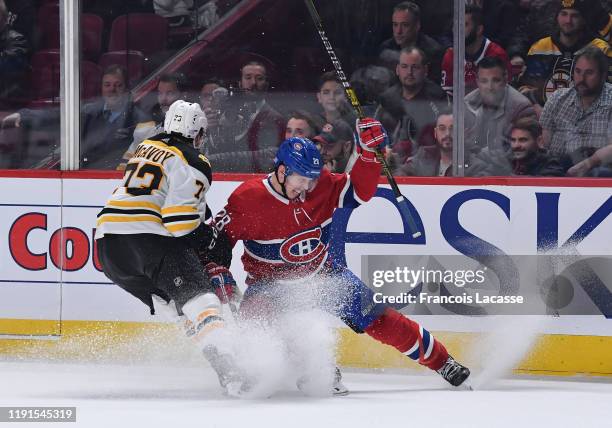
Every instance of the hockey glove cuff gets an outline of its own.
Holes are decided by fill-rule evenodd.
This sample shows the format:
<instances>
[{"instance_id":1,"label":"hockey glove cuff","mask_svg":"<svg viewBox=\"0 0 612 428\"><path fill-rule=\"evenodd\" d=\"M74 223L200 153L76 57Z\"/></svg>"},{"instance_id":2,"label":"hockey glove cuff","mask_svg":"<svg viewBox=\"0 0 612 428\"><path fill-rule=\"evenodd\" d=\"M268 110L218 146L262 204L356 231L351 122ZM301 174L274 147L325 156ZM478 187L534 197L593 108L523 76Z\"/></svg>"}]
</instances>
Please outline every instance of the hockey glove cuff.
<instances>
[{"instance_id":1,"label":"hockey glove cuff","mask_svg":"<svg viewBox=\"0 0 612 428\"><path fill-rule=\"evenodd\" d=\"M237 303L241 300L242 295L229 269L211 262L206 265L205 269L209 277L212 288L217 295L222 304L226 304L233 302Z\"/></svg>"}]
</instances>

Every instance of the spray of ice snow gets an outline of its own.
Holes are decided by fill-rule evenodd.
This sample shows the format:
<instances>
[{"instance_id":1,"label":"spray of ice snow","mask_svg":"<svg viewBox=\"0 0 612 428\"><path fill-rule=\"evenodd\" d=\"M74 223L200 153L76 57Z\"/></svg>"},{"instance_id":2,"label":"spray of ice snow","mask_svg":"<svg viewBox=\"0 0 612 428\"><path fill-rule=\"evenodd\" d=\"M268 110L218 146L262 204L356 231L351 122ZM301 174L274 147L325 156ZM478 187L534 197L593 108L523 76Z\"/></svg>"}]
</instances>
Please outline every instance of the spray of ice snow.
<instances>
[{"instance_id":1,"label":"spray of ice snow","mask_svg":"<svg viewBox=\"0 0 612 428\"><path fill-rule=\"evenodd\" d=\"M579 258L580 254L574 245L571 245L549 251L542 255L551 256L543 260L547 265L540 264L541 274L536 284L521 284L521 289L538 287L536 291L542 294L542 315L525 315L486 317L486 324L487 332L472 350L472 361L477 361L476 365L482 367L470 380L474 388L485 389L494 385L496 381L503 377L508 376L530 352L547 326L554 322L555 315L554 308L552 314L544 315L544 313L551 311L550 306L547 311L544 305L558 300L559 289L543 287L543 278L551 278L562 273L564 269Z\"/></svg>"},{"instance_id":2,"label":"spray of ice snow","mask_svg":"<svg viewBox=\"0 0 612 428\"><path fill-rule=\"evenodd\" d=\"M253 388L242 396L246 398L259 398L268 397L279 391L298 388L307 396L329 396L331 392L335 365L336 336L333 318L325 310L337 303L337 288L325 281L311 280L277 286L253 307L244 309L247 315L239 319L236 324L227 328L222 334L223 340L216 339L215 345L222 347L233 356L236 364L253 382Z\"/></svg>"},{"instance_id":3,"label":"spray of ice snow","mask_svg":"<svg viewBox=\"0 0 612 428\"><path fill-rule=\"evenodd\" d=\"M533 346L541 331L543 324L547 321L541 316L498 316L486 318L488 332L483 336L472 350L472 356L471 361L477 361L476 366L483 368L479 372L477 369L471 379L471 386L476 389L485 389L494 385L497 380L511 374L512 371L528 353Z\"/></svg>"}]
</instances>

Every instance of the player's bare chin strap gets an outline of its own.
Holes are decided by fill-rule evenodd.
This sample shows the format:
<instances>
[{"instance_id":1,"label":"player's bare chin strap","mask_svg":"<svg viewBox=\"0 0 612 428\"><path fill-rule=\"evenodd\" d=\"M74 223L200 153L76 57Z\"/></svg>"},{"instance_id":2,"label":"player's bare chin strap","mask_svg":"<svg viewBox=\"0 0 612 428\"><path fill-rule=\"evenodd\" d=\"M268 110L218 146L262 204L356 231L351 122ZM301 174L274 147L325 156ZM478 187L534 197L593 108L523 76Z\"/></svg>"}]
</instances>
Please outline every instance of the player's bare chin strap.
<instances>
[{"instance_id":1,"label":"player's bare chin strap","mask_svg":"<svg viewBox=\"0 0 612 428\"><path fill-rule=\"evenodd\" d=\"M281 181L279 178L278 172L278 168L279 167L275 168L274 173L278 183L280 184L282 191L282 197L283 195L286 199L290 199L286 191L285 182L286 180L286 175L282 174L284 176L285 180ZM275 191L274 187L270 181L271 188L272 187Z\"/></svg>"}]
</instances>

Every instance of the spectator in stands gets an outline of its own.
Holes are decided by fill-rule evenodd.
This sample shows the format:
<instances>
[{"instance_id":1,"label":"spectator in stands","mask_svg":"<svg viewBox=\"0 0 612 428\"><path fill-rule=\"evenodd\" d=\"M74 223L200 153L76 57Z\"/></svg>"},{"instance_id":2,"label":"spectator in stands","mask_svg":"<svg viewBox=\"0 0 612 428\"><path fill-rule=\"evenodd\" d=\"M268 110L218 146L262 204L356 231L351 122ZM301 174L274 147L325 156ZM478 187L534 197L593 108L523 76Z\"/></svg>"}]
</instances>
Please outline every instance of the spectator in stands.
<instances>
[{"instance_id":1,"label":"spectator in stands","mask_svg":"<svg viewBox=\"0 0 612 428\"><path fill-rule=\"evenodd\" d=\"M510 149L505 151L501 150L492 150L487 147L480 152L472 159L471 164L466 172L466 176L564 176L564 169L556 156L550 154L547 150L542 148L542 127L535 118L527 117L518 120L512 125L510 136Z\"/></svg>"},{"instance_id":2,"label":"spectator in stands","mask_svg":"<svg viewBox=\"0 0 612 428\"><path fill-rule=\"evenodd\" d=\"M529 100L508 84L508 74L506 66L503 60L497 57L486 57L480 61L477 72L477 89L465 96L465 145L466 159L468 153L475 153L487 147L491 150L507 150L509 146L509 136L512 123L523 117L535 117L535 111Z\"/></svg>"},{"instance_id":3,"label":"spectator in stands","mask_svg":"<svg viewBox=\"0 0 612 428\"><path fill-rule=\"evenodd\" d=\"M612 84L606 82L609 64L607 56L596 46L589 46L576 55L573 73L573 86L569 88L562 88L553 93L544 107L540 120L544 130L544 144L553 154L564 157L568 167L576 164L584 159L585 155L590 156L595 150L600 149L612 143Z\"/></svg>"},{"instance_id":4,"label":"spectator in stands","mask_svg":"<svg viewBox=\"0 0 612 428\"><path fill-rule=\"evenodd\" d=\"M223 130L220 125L220 121L223 113L226 109L229 93L225 83L220 79L213 77L204 81L200 90L199 101L200 105L206 116L208 127L204 142L200 148L204 154L215 153L219 151L221 147L223 139Z\"/></svg>"},{"instance_id":5,"label":"spectator in stands","mask_svg":"<svg viewBox=\"0 0 612 428\"><path fill-rule=\"evenodd\" d=\"M341 119L354 126L356 118L355 114L347 101L345 93L341 83L337 76L335 71L330 71L322 74L319 81L318 91L316 95L317 101L321 107L318 118L321 124L329 123L338 119Z\"/></svg>"},{"instance_id":6,"label":"spectator in stands","mask_svg":"<svg viewBox=\"0 0 612 428\"><path fill-rule=\"evenodd\" d=\"M37 2L34 0L5 0L6 7L8 8L9 14L8 22L11 28L25 37L30 47L34 45L34 33L36 26Z\"/></svg>"},{"instance_id":7,"label":"spectator in stands","mask_svg":"<svg viewBox=\"0 0 612 428\"><path fill-rule=\"evenodd\" d=\"M563 4L562 0L518 0L522 16L519 25L514 29L514 33L507 47L508 54L513 64L525 63L530 46L537 41L550 35L558 32L557 17L560 8ZM584 5L581 10L587 13L587 24L593 32L598 32L600 37L609 43L610 19L609 11L602 7L599 0L595 0ZM571 1L566 1L565 5L572 5Z\"/></svg>"},{"instance_id":8,"label":"spectator in stands","mask_svg":"<svg viewBox=\"0 0 612 428\"><path fill-rule=\"evenodd\" d=\"M557 30L551 35L541 39L534 43L529 50L526 62L526 70L520 82L520 91L528 96L530 100L543 106L549 97L560 88L569 88L571 83L572 69L574 67L576 54L588 46L593 46L601 50L608 56L608 60L612 67L612 51L606 41L593 37L593 30L586 25L585 17L588 13L588 9L600 0L557 0L558 12L556 16ZM612 79L612 71L610 71L607 79Z\"/></svg>"},{"instance_id":9,"label":"spectator in stands","mask_svg":"<svg viewBox=\"0 0 612 428\"><path fill-rule=\"evenodd\" d=\"M126 86L127 80L127 72L122 66L112 65L104 70L102 78L102 100L83 105L81 123L81 169L115 169L122 160L122 156L131 143L136 124L142 122L146 119L145 113L133 103Z\"/></svg>"},{"instance_id":10,"label":"spectator in stands","mask_svg":"<svg viewBox=\"0 0 612 428\"><path fill-rule=\"evenodd\" d=\"M355 92L366 117L373 117L377 108L380 103L380 96L393 85L397 83L397 77L395 73L395 67L391 70L385 67L376 65L370 65L360 68L353 72L350 78L350 83ZM349 125L354 126L356 117L354 113L350 115L352 121L346 120ZM349 106L348 101L345 105ZM353 110L351 105L350 109Z\"/></svg>"},{"instance_id":11,"label":"spectator in stands","mask_svg":"<svg viewBox=\"0 0 612 428\"><path fill-rule=\"evenodd\" d=\"M214 103L213 98L213 94L214 90L223 87L225 90L225 86L220 79L216 78L211 78L204 81L200 90L199 101L201 107L203 111L210 110L213 108ZM223 93L223 96L228 96L227 88ZM209 119L208 115L206 119Z\"/></svg>"},{"instance_id":12,"label":"spectator in stands","mask_svg":"<svg viewBox=\"0 0 612 428\"><path fill-rule=\"evenodd\" d=\"M350 172L357 157L357 154L354 148L353 130L347 123L341 120L336 120L331 123L324 124L322 132L313 139L318 145L324 163L323 167L334 173L339 173Z\"/></svg>"},{"instance_id":13,"label":"spectator in stands","mask_svg":"<svg viewBox=\"0 0 612 428\"><path fill-rule=\"evenodd\" d=\"M596 177L612 177L612 142L610 144L597 150L590 156L579 162L567 171L567 175L570 176L581 177L586 175Z\"/></svg>"},{"instance_id":14,"label":"spectator in stands","mask_svg":"<svg viewBox=\"0 0 612 428\"><path fill-rule=\"evenodd\" d=\"M428 72L428 77L432 80L436 82L440 80L440 67L442 56L444 51L441 45L432 38L421 32L421 13L418 5L410 1L405 1L396 5L393 10L392 19L392 25L393 37L383 42L379 48L379 60L382 65L386 66L392 70L397 66L401 49L411 46L417 46L424 52L430 60L430 66Z\"/></svg>"},{"instance_id":15,"label":"spectator in stands","mask_svg":"<svg viewBox=\"0 0 612 428\"><path fill-rule=\"evenodd\" d=\"M433 145L419 147L414 157L408 160L406 164L400 168L399 175L420 176L452 176L453 150L453 116L451 108L444 108L439 114L436 120L434 131L435 144Z\"/></svg>"},{"instance_id":16,"label":"spectator in stands","mask_svg":"<svg viewBox=\"0 0 612 428\"><path fill-rule=\"evenodd\" d=\"M447 95L438 85L426 78L428 69L428 59L425 53L417 47L409 47L401 50L399 63L395 69L400 83L392 87L382 94L380 105L376 112L375 117L380 120L389 133L391 139L393 156L392 160L394 164L401 165L413 155L419 145L433 144L431 132L439 112L448 104Z\"/></svg>"},{"instance_id":17,"label":"spectator in stands","mask_svg":"<svg viewBox=\"0 0 612 428\"><path fill-rule=\"evenodd\" d=\"M484 33L487 38L501 46L506 47L514 34L522 16L518 1L514 0L471 0L470 4L480 7L483 12Z\"/></svg>"},{"instance_id":18,"label":"spectator in stands","mask_svg":"<svg viewBox=\"0 0 612 428\"><path fill-rule=\"evenodd\" d=\"M267 172L272 168L274 155L285 133L286 119L266 102L266 95L269 84L266 66L262 62L252 61L245 64L240 71L239 92L228 100L228 107L219 124L224 128L224 137L218 153L208 155L210 160L217 170L227 172Z\"/></svg>"},{"instance_id":19,"label":"spectator in stands","mask_svg":"<svg viewBox=\"0 0 612 428\"><path fill-rule=\"evenodd\" d=\"M469 5L465 9L465 67L464 71L465 85L465 94L469 93L477 87L476 82L476 77L478 65L483 58L490 57L496 57L501 59L507 69L509 77L511 74L511 69L508 57L505 50L499 45L484 36L484 19L482 10L479 6ZM441 82L442 88L450 95L452 95L453 87L453 48L451 47L445 53L442 61Z\"/></svg>"},{"instance_id":20,"label":"spectator in stands","mask_svg":"<svg viewBox=\"0 0 612 428\"><path fill-rule=\"evenodd\" d=\"M170 27L188 27L192 25L191 15L194 7L194 0L153 0L153 6L156 14L166 18Z\"/></svg>"},{"instance_id":21,"label":"spectator in stands","mask_svg":"<svg viewBox=\"0 0 612 428\"><path fill-rule=\"evenodd\" d=\"M133 139L131 144L124 156L124 159L129 159L135 151L137 145L144 140L163 132L163 126L165 115L171 104L180 99L184 100L188 100L188 84L186 76L182 73L178 72L172 73L165 73L160 76L157 87L157 102L151 109L149 121L143 122L137 124L133 134Z\"/></svg>"},{"instance_id":22,"label":"spectator in stands","mask_svg":"<svg viewBox=\"0 0 612 428\"><path fill-rule=\"evenodd\" d=\"M312 139L318 132L320 128L316 123L314 118L307 112L302 110L298 110L291 113L287 122L284 139L295 137Z\"/></svg>"},{"instance_id":23,"label":"spectator in stands","mask_svg":"<svg viewBox=\"0 0 612 428\"><path fill-rule=\"evenodd\" d=\"M5 109L9 108L13 105L15 97L23 96L23 81L29 65L27 56L29 50L28 43L24 36L11 28L9 25L9 12L4 0L0 0L0 108Z\"/></svg>"},{"instance_id":24,"label":"spectator in stands","mask_svg":"<svg viewBox=\"0 0 612 428\"><path fill-rule=\"evenodd\" d=\"M138 107L134 105L126 88L126 71L123 67L112 65L103 71L101 90L102 96L99 100L84 105L81 110L81 169L115 169L122 160L122 156L131 143L136 124L145 120L146 116ZM7 116L3 121L3 126L26 126L31 129L35 129L47 126L58 126L60 114L59 109L36 110L22 109L18 112ZM50 156L59 158L59 148Z\"/></svg>"}]
</instances>

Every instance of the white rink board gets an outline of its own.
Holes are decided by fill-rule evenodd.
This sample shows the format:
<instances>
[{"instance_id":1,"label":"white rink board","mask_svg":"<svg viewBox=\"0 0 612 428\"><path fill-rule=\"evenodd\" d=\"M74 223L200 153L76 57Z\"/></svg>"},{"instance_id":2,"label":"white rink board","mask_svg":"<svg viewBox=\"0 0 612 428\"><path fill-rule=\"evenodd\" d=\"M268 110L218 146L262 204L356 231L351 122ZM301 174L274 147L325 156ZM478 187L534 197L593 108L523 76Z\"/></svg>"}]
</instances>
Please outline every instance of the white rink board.
<instances>
[{"instance_id":1,"label":"white rink board","mask_svg":"<svg viewBox=\"0 0 612 428\"><path fill-rule=\"evenodd\" d=\"M61 320L152 321L147 308L115 286L94 266L92 237L97 213L119 181L115 179L43 178L0 178L4 191L0 207L4 221L0 227L2 256L0 263L0 318L39 319L61 311ZM550 209L539 217L549 222L558 221L558 240L560 246L588 219L612 197L611 188L508 186L423 185L419 186L399 186L417 210L424 225L426 244L347 243L344 247L349 268L360 273L360 255L390 254L459 254L443 233L448 233L454 216L464 229L508 254L537 254L538 209L544 213L543 203L538 204L537 193L548 199L558 197L558 216L551 217ZM349 216L347 232L368 232L375 238L380 233L402 234L403 230L399 213L388 200L377 197ZM80 235L81 245L73 250L77 258L86 256L86 262L78 269L63 272L54 265L50 243L52 235L62 226ZM543 332L601 335L612 330L612 322L603 317L591 316L577 319L573 317L559 318L550 323ZM581 254L604 255L612 253L612 222L607 215L576 248ZM213 212L220 210L231 192L240 182L215 181L208 195L209 203ZM509 219L500 206L489 200L479 198L463 203L459 209L449 209L449 202L475 190L505 200L509 205ZM480 331L482 327L476 318L461 317L461 322L452 322L445 329L443 320L437 320L434 329L451 330L453 325L463 331ZM46 215L46 228L31 228L24 242L23 234L10 233L13 227L27 229ZM236 247L232 270L240 281L244 278L239 255L242 247ZM34 270L26 264L44 260L47 268ZM19 288L20 284L41 292L27 292L27 299ZM24 248L36 257L26 257L24 268ZM56 291L61 284L61 305ZM23 249L15 256L13 247Z\"/></svg>"}]
</instances>

